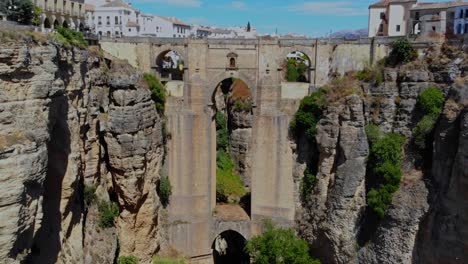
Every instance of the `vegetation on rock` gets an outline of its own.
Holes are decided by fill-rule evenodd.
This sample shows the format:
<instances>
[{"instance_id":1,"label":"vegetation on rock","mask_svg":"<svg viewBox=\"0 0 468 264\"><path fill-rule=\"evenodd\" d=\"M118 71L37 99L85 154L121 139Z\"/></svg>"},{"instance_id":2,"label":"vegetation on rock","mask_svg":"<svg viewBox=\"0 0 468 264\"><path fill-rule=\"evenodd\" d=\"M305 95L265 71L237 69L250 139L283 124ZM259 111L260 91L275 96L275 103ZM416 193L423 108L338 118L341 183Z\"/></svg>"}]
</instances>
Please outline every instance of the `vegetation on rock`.
<instances>
[{"instance_id":1,"label":"vegetation on rock","mask_svg":"<svg viewBox=\"0 0 468 264\"><path fill-rule=\"evenodd\" d=\"M301 198L304 202L305 201L308 195L309 195L317 180L316 175L312 173L312 172L308 165L306 169L304 172L304 173L301 184Z\"/></svg>"},{"instance_id":2,"label":"vegetation on rock","mask_svg":"<svg viewBox=\"0 0 468 264\"><path fill-rule=\"evenodd\" d=\"M401 166L402 158L402 149L405 142L404 137L396 133L390 133L383 135L375 125L367 125L366 130L371 146L368 164L369 164L371 177L370 181L372 186L375 186L367 193L367 202L369 207L381 218L385 215L385 211L392 201L393 194L399 189L402 176Z\"/></svg>"},{"instance_id":3,"label":"vegetation on rock","mask_svg":"<svg viewBox=\"0 0 468 264\"><path fill-rule=\"evenodd\" d=\"M309 59L304 55L304 58L300 59L293 59L291 58L287 60L286 65L286 80L289 82L307 82L305 75L307 71L307 66L305 62Z\"/></svg>"},{"instance_id":4,"label":"vegetation on rock","mask_svg":"<svg viewBox=\"0 0 468 264\"><path fill-rule=\"evenodd\" d=\"M117 261L117 264L137 264L139 263L137 258L134 256L120 256Z\"/></svg>"},{"instance_id":5,"label":"vegetation on rock","mask_svg":"<svg viewBox=\"0 0 468 264\"><path fill-rule=\"evenodd\" d=\"M427 148L427 141L429 140L429 136L432 132L442 111L445 100L443 93L438 89L434 87L430 87L420 94L417 100L417 108L422 111L424 115L422 119L418 122L413 131L414 140L415 144L419 149L424 150Z\"/></svg>"},{"instance_id":6,"label":"vegetation on rock","mask_svg":"<svg viewBox=\"0 0 468 264\"><path fill-rule=\"evenodd\" d=\"M171 193L172 195L172 186L171 184L168 176L162 176L159 183L158 190L158 194L160 198L160 200L163 206L165 207L169 204Z\"/></svg>"},{"instance_id":7,"label":"vegetation on rock","mask_svg":"<svg viewBox=\"0 0 468 264\"><path fill-rule=\"evenodd\" d=\"M386 59L386 65L394 67L398 65L410 62L414 60L418 57L417 52L413 47L407 38L400 38L392 44L392 50L389 55Z\"/></svg>"},{"instance_id":8,"label":"vegetation on rock","mask_svg":"<svg viewBox=\"0 0 468 264\"><path fill-rule=\"evenodd\" d=\"M317 130L316 126L322 116L325 105L325 96L327 92L323 89L319 89L319 90L306 97L301 101L299 109L296 113L290 125L292 131L296 137L303 135L307 136L309 139L314 140Z\"/></svg>"},{"instance_id":9,"label":"vegetation on rock","mask_svg":"<svg viewBox=\"0 0 468 264\"><path fill-rule=\"evenodd\" d=\"M149 73L145 73L144 78L148 85L151 92L151 97L152 99L155 103L157 111L161 114L163 114L165 109L166 93L165 89L163 85L158 78L157 78L153 75Z\"/></svg>"},{"instance_id":10,"label":"vegetation on rock","mask_svg":"<svg viewBox=\"0 0 468 264\"><path fill-rule=\"evenodd\" d=\"M85 207L89 207L90 206L96 201L97 197L95 193L96 192L96 188L93 186L85 186L84 189L83 193L84 199Z\"/></svg>"},{"instance_id":11,"label":"vegetation on rock","mask_svg":"<svg viewBox=\"0 0 468 264\"><path fill-rule=\"evenodd\" d=\"M82 33L74 30L63 27L59 27L57 30L58 34L56 36L58 41L59 41L64 45L68 47L74 46L78 47L83 48L87 47L87 42L84 37Z\"/></svg>"},{"instance_id":12,"label":"vegetation on rock","mask_svg":"<svg viewBox=\"0 0 468 264\"><path fill-rule=\"evenodd\" d=\"M100 201L98 206L99 216L99 226L102 228L109 228L113 226L114 226L114 222L115 218L119 215L119 209L118 205L114 202L112 202Z\"/></svg>"},{"instance_id":13,"label":"vegetation on rock","mask_svg":"<svg viewBox=\"0 0 468 264\"><path fill-rule=\"evenodd\" d=\"M320 261L313 259L309 254L309 248L307 242L299 238L292 229L285 229L275 228L271 222L267 222L265 225L265 232L261 235L254 238L247 242L246 249L252 259L252 264L269 264L273 263L280 264L319 264Z\"/></svg>"},{"instance_id":14,"label":"vegetation on rock","mask_svg":"<svg viewBox=\"0 0 468 264\"><path fill-rule=\"evenodd\" d=\"M215 116L215 120L217 132L217 159L216 196L218 202L226 202L234 200L238 201L242 197L246 194L246 191L244 185L240 176L235 173L234 163L228 153L229 135L226 118L224 116L221 112L217 112Z\"/></svg>"}]
</instances>

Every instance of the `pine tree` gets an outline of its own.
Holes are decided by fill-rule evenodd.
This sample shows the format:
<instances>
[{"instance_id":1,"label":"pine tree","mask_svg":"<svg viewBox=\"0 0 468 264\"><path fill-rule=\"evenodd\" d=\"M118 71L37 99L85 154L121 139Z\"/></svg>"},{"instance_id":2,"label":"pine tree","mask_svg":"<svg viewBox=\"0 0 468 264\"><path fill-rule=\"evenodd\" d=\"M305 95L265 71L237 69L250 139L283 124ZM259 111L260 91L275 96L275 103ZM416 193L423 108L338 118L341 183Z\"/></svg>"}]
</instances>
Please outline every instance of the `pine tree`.
<instances>
[{"instance_id":1,"label":"pine tree","mask_svg":"<svg viewBox=\"0 0 468 264\"><path fill-rule=\"evenodd\" d=\"M248 31L246 32L250 32L251 31L251 27L250 22L248 22L246 30Z\"/></svg>"}]
</instances>

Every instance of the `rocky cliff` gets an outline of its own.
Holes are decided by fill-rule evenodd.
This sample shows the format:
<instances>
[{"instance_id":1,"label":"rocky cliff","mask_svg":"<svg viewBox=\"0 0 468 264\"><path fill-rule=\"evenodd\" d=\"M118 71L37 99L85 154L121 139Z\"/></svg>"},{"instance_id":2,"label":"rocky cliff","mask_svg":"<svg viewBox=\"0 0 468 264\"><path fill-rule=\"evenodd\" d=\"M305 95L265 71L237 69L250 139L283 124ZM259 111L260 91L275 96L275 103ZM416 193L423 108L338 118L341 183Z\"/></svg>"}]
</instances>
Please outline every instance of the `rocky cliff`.
<instances>
[{"instance_id":1,"label":"rocky cliff","mask_svg":"<svg viewBox=\"0 0 468 264\"><path fill-rule=\"evenodd\" d=\"M312 246L313 253L325 263L463 263L468 261L467 248L468 234L463 224L467 219L468 207L466 201L467 164L466 157L467 100L468 86L466 69L468 61L464 52L456 49L447 51L443 48L442 53L398 68L384 68L381 82L360 83L352 94L328 105L317 127L316 149L309 147L309 155L317 155L317 179L314 186L298 209L297 228L302 237L306 238ZM405 136L406 142L404 149L403 176L400 188L394 195L383 219L377 219L369 214L366 197L368 191L369 173L368 155L370 150L364 126L370 123L376 123L383 132L396 132ZM416 106L418 96L430 86L441 88L447 99L444 110L437 123L429 144L428 153L420 154L414 145L413 129L422 117ZM297 168L304 168L299 158Z\"/></svg>"},{"instance_id":2,"label":"rocky cliff","mask_svg":"<svg viewBox=\"0 0 468 264\"><path fill-rule=\"evenodd\" d=\"M125 63L114 59L105 59L98 49L67 48L47 40L35 41L18 33L16 37L0 42L0 263L114 263L116 256L131 254L147 261L159 248L159 217L160 203L156 191L164 155L162 128L162 119L157 112L149 90L140 73ZM87 207L84 203L84 190L92 185L98 200L118 203L119 214L114 227L102 228L99 224L98 201Z\"/></svg>"}]
</instances>

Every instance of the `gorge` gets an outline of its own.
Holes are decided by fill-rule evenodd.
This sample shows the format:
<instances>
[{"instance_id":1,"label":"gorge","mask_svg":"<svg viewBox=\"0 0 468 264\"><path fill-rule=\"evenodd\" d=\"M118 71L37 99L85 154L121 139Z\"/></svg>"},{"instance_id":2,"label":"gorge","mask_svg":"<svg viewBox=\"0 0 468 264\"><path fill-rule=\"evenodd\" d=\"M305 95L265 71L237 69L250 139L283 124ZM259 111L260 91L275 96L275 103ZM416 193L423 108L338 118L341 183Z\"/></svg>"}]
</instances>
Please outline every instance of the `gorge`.
<instances>
[{"instance_id":1,"label":"gorge","mask_svg":"<svg viewBox=\"0 0 468 264\"><path fill-rule=\"evenodd\" d=\"M342 43L338 41L262 39L254 40L121 40L101 43L102 49L95 47L82 48L65 46L56 40L31 34L3 32L0 49L0 263L114 263L120 256L134 256L142 263L149 263L157 255L171 256L179 253L197 263L216 263L218 237L236 244L260 234L266 218L280 226L291 227L309 244L312 254L324 263L463 263L468 261L468 205L466 201L468 151L468 56L463 47L417 43L420 59L395 67L385 67L377 62L390 54L392 40L369 40L362 43ZM367 199L372 187L372 155L375 144L369 132L370 124L376 125L382 136L394 132L404 136L399 186L381 218L372 213ZM244 206L222 208L217 201L217 127L215 114L224 110L229 137L226 151L250 196ZM415 142L415 130L425 115L418 101L421 94L432 87L442 93L445 102L423 151ZM307 83L286 83L284 65L287 53L302 51L308 58ZM320 107L311 136L295 133L291 124L300 109L307 111L305 96L314 96L311 105ZM143 73L152 73L165 83L167 94L164 111L156 106L151 87ZM158 62L168 51L176 51L184 62L173 66L183 73L165 75ZM161 187L164 176L168 178L172 188L167 207L163 201ZM247 101L235 105L235 98L248 89ZM102 210L114 216L107 227L102 221ZM227 94L216 88L227 81ZM319 95L321 86L327 90L326 95ZM306 187L303 180L311 176Z\"/></svg>"}]
</instances>

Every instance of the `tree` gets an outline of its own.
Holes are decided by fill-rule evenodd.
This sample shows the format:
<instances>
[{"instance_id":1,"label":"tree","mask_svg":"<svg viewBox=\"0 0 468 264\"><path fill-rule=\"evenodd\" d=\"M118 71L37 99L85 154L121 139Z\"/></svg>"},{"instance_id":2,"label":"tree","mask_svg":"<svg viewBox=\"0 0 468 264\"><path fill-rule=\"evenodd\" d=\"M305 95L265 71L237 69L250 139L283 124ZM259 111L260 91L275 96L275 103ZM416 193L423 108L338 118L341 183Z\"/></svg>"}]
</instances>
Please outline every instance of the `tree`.
<instances>
[{"instance_id":1,"label":"tree","mask_svg":"<svg viewBox=\"0 0 468 264\"><path fill-rule=\"evenodd\" d=\"M320 261L313 259L309 254L309 248L307 242L299 238L292 229L281 229L275 228L271 222L267 222L265 225L266 230L262 235L258 236L247 242L246 250L250 255L252 259L252 264L273 264L271 263L280 264L320 264Z\"/></svg>"},{"instance_id":2,"label":"tree","mask_svg":"<svg viewBox=\"0 0 468 264\"><path fill-rule=\"evenodd\" d=\"M43 11L40 7L33 7L33 14L31 22L34 26L39 26L41 23L41 18L40 18Z\"/></svg>"},{"instance_id":3,"label":"tree","mask_svg":"<svg viewBox=\"0 0 468 264\"><path fill-rule=\"evenodd\" d=\"M414 60L418 57L417 52L413 47L407 38L400 38L399 40L395 41L392 45L392 50L385 63L389 66L395 66L413 61Z\"/></svg>"},{"instance_id":4,"label":"tree","mask_svg":"<svg viewBox=\"0 0 468 264\"><path fill-rule=\"evenodd\" d=\"M34 10L34 6L31 0L12 0L8 1L4 1L0 7L0 11L4 12L7 16L9 20L17 22L23 24L30 24L33 19L35 14Z\"/></svg>"},{"instance_id":5,"label":"tree","mask_svg":"<svg viewBox=\"0 0 468 264\"><path fill-rule=\"evenodd\" d=\"M246 30L247 32L251 32L251 26L250 22L248 22Z\"/></svg>"}]
</instances>

